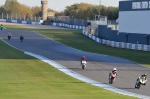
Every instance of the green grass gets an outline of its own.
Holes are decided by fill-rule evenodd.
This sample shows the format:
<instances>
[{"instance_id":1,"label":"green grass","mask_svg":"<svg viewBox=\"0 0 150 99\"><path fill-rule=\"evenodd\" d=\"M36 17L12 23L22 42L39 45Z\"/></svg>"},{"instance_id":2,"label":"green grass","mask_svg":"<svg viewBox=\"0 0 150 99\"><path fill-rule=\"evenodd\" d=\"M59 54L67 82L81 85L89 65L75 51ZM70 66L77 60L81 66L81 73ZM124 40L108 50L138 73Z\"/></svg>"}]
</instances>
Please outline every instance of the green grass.
<instances>
[{"instance_id":1,"label":"green grass","mask_svg":"<svg viewBox=\"0 0 150 99\"><path fill-rule=\"evenodd\" d=\"M4 25L4 28L15 29L20 30L24 30L26 29L21 26L15 25Z\"/></svg>"},{"instance_id":2,"label":"green grass","mask_svg":"<svg viewBox=\"0 0 150 99\"><path fill-rule=\"evenodd\" d=\"M2 41L0 39L0 46L1 44L0 51L0 99L112 99L113 96L113 99L137 99L135 98L118 94L108 91L105 90L80 81L73 78L57 70L53 67L48 64L43 62L39 60L24 54L22 51L19 51L9 46Z\"/></svg>"}]
</instances>

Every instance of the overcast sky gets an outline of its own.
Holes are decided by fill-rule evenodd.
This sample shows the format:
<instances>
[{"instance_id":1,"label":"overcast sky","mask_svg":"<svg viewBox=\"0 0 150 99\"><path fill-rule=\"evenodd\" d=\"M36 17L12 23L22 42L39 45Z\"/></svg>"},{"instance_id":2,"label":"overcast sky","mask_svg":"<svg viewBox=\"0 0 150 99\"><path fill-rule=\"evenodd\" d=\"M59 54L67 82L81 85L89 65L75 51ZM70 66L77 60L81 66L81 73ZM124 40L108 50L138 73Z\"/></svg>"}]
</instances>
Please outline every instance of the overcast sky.
<instances>
[{"instance_id":1,"label":"overcast sky","mask_svg":"<svg viewBox=\"0 0 150 99\"><path fill-rule=\"evenodd\" d=\"M61 11L65 9L65 7L71 5L75 3L82 3L80 2L88 3L96 5L99 5L99 2L100 0L48 0L48 8L55 9L53 10ZM41 0L16 0L19 2L26 5L31 6L41 6ZM121 0L101 0L101 3L102 5L109 6L119 6L119 1ZM0 5L3 5L4 4L6 0L0 0Z\"/></svg>"}]
</instances>

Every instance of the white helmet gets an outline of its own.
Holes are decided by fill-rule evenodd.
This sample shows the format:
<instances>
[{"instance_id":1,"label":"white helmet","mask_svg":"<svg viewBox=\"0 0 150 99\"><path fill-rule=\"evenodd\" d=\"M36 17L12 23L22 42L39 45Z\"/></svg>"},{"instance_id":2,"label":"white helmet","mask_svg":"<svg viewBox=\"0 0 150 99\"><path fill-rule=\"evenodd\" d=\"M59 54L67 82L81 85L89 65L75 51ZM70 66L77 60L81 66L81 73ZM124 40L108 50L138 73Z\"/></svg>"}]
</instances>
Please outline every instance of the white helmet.
<instances>
[{"instance_id":1,"label":"white helmet","mask_svg":"<svg viewBox=\"0 0 150 99\"><path fill-rule=\"evenodd\" d=\"M115 68L113 68L113 71L117 71L117 69Z\"/></svg>"}]
</instances>

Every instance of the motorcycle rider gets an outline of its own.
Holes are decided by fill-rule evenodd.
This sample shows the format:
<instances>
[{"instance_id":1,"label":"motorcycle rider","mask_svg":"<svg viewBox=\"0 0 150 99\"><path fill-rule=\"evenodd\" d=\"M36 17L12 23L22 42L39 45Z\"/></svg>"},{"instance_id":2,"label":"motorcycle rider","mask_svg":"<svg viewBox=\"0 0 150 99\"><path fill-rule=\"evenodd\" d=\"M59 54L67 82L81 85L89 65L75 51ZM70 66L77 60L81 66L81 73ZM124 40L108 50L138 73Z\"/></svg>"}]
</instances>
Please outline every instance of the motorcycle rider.
<instances>
[{"instance_id":1,"label":"motorcycle rider","mask_svg":"<svg viewBox=\"0 0 150 99\"><path fill-rule=\"evenodd\" d=\"M10 39L12 35L9 31L8 35L8 39Z\"/></svg>"},{"instance_id":2,"label":"motorcycle rider","mask_svg":"<svg viewBox=\"0 0 150 99\"><path fill-rule=\"evenodd\" d=\"M109 72L109 83L112 84L113 82L113 80L114 82L117 77L117 69L115 68L113 68L111 72L110 74Z\"/></svg>"},{"instance_id":3,"label":"motorcycle rider","mask_svg":"<svg viewBox=\"0 0 150 99\"><path fill-rule=\"evenodd\" d=\"M22 34L20 37L21 42L22 42L24 38Z\"/></svg>"},{"instance_id":4,"label":"motorcycle rider","mask_svg":"<svg viewBox=\"0 0 150 99\"><path fill-rule=\"evenodd\" d=\"M113 68L112 73L116 73L117 75L117 69L115 68Z\"/></svg>"},{"instance_id":5,"label":"motorcycle rider","mask_svg":"<svg viewBox=\"0 0 150 99\"><path fill-rule=\"evenodd\" d=\"M82 60L86 61L86 57L84 56L82 56L81 60Z\"/></svg>"},{"instance_id":6,"label":"motorcycle rider","mask_svg":"<svg viewBox=\"0 0 150 99\"><path fill-rule=\"evenodd\" d=\"M82 61L86 61L87 63L87 60L85 56L82 56L81 61L81 65L82 63ZM86 66L86 65L85 64L85 66Z\"/></svg>"},{"instance_id":7,"label":"motorcycle rider","mask_svg":"<svg viewBox=\"0 0 150 99\"><path fill-rule=\"evenodd\" d=\"M145 82L144 85L146 85L147 80L147 76L145 72L144 74L140 76L137 80L136 84L138 84L138 81L143 78L144 78Z\"/></svg>"},{"instance_id":8,"label":"motorcycle rider","mask_svg":"<svg viewBox=\"0 0 150 99\"><path fill-rule=\"evenodd\" d=\"M116 79L117 77L117 69L115 68L114 67L112 71L109 75L110 77L111 73L116 74Z\"/></svg>"},{"instance_id":9,"label":"motorcycle rider","mask_svg":"<svg viewBox=\"0 0 150 99\"><path fill-rule=\"evenodd\" d=\"M3 29L3 25L1 24L0 28L1 26L1 31Z\"/></svg>"}]
</instances>

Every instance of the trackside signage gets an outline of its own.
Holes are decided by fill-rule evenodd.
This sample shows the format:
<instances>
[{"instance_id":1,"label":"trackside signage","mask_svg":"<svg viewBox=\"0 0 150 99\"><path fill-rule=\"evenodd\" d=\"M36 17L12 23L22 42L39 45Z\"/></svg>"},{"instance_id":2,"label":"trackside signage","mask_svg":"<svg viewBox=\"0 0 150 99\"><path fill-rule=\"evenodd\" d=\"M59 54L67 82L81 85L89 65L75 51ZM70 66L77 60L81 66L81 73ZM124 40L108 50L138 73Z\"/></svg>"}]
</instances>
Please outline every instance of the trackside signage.
<instances>
[{"instance_id":1,"label":"trackside signage","mask_svg":"<svg viewBox=\"0 0 150 99\"><path fill-rule=\"evenodd\" d=\"M150 1L144 1L140 2L132 2L132 9L146 9L150 8Z\"/></svg>"},{"instance_id":2,"label":"trackside signage","mask_svg":"<svg viewBox=\"0 0 150 99\"><path fill-rule=\"evenodd\" d=\"M130 1L120 1L119 4L119 11L133 11L146 10L150 10L150 0L134 0Z\"/></svg>"}]
</instances>

